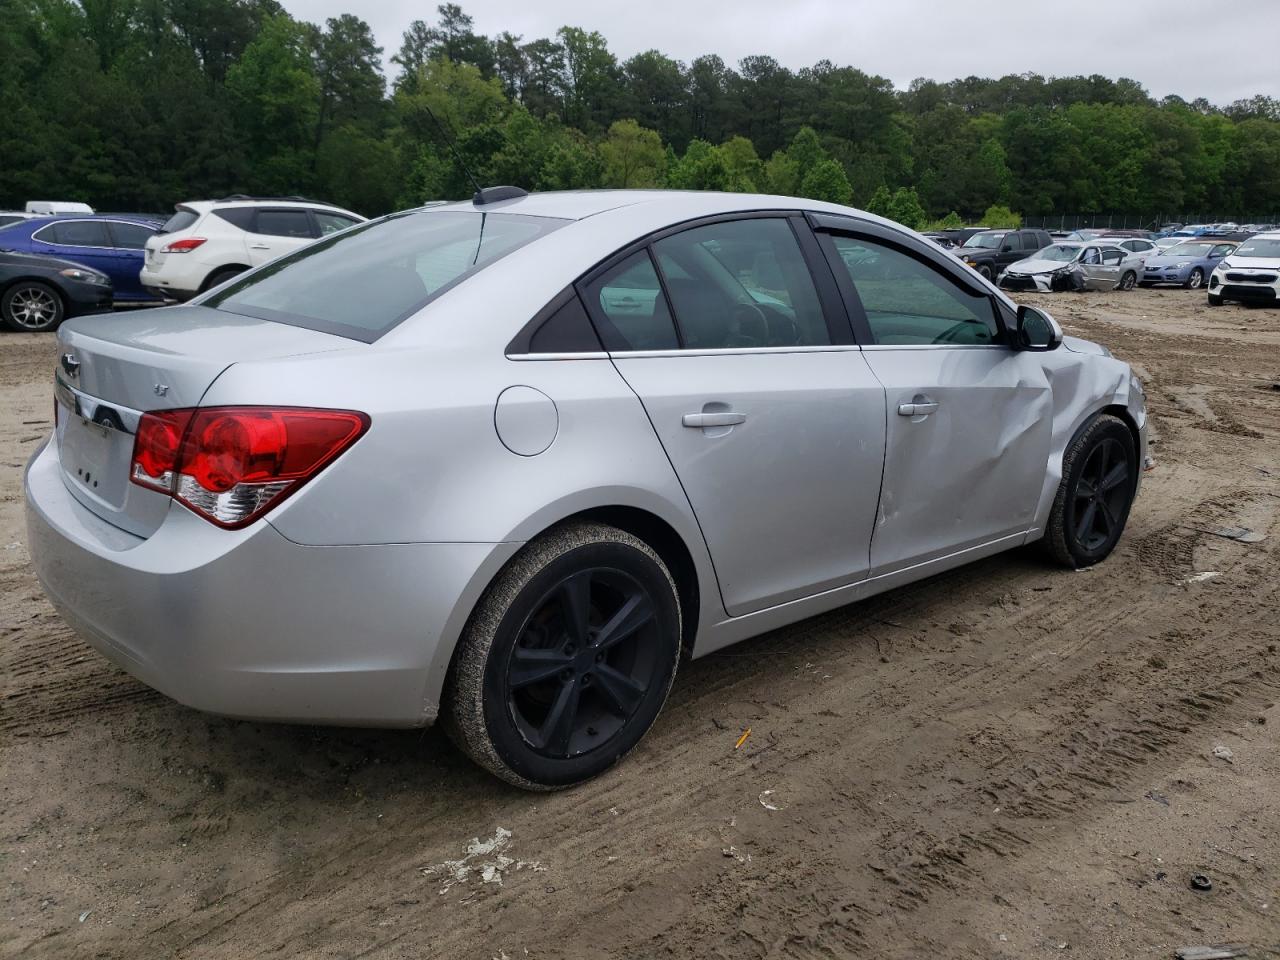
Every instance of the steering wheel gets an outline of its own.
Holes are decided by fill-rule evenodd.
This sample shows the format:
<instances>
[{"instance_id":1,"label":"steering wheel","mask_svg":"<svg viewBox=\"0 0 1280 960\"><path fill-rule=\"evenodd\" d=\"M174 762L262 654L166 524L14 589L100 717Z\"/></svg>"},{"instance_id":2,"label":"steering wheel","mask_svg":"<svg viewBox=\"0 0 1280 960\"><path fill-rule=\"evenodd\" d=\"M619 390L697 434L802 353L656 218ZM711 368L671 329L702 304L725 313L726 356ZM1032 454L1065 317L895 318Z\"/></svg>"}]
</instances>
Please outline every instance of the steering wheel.
<instances>
[{"instance_id":1,"label":"steering wheel","mask_svg":"<svg viewBox=\"0 0 1280 960\"><path fill-rule=\"evenodd\" d=\"M987 333L986 342L990 342L990 335L985 325L975 320L964 320L956 323L935 338L935 342L953 343L962 341L962 335L967 334L974 325L981 327L983 331Z\"/></svg>"}]
</instances>

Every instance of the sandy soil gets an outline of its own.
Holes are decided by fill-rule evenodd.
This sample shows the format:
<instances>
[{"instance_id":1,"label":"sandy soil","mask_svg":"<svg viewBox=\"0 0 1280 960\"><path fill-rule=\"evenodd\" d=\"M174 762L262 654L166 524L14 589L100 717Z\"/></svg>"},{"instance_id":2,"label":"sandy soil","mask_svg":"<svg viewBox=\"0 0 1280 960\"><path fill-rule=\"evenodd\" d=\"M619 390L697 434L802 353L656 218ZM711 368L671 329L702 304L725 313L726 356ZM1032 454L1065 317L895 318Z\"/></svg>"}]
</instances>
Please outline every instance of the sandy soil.
<instances>
[{"instance_id":1,"label":"sandy soil","mask_svg":"<svg viewBox=\"0 0 1280 960\"><path fill-rule=\"evenodd\" d=\"M506 788L463 761L440 734L267 726L202 716L152 693L81 645L45 602L28 566L21 520L20 467L48 427L52 339L0 334L0 880L0 955L25 957L738 958L881 957L1170 957L1181 944L1247 943L1253 956L1280 956L1280 586L1280 311L1205 307L1203 293L1141 291L1043 298L1070 331L1102 342L1136 365L1149 386L1158 458L1116 556L1088 573L1061 572L1021 550L774 633L685 667L656 729L629 760L599 781L563 794L535 797ZM1246 526L1267 536L1250 546L1202 532L1211 525ZM1190 874L1208 874L1212 892L1191 891Z\"/></svg>"}]
</instances>

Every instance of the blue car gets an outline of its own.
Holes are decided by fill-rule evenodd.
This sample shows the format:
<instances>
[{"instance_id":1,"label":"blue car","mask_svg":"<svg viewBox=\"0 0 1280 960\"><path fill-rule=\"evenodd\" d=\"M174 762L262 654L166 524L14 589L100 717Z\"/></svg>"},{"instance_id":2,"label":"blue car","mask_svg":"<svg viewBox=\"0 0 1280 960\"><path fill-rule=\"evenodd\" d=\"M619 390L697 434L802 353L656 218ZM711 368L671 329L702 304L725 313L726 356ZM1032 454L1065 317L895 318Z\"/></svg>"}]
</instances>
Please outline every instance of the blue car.
<instances>
[{"instance_id":1,"label":"blue car","mask_svg":"<svg viewBox=\"0 0 1280 960\"><path fill-rule=\"evenodd\" d=\"M1159 284L1174 284L1192 289L1198 289L1203 286L1219 261L1236 248L1237 243L1202 239L1187 239L1165 250L1160 254L1146 258L1139 285L1143 287L1149 287Z\"/></svg>"},{"instance_id":2,"label":"blue car","mask_svg":"<svg viewBox=\"0 0 1280 960\"><path fill-rule=\"evenodd\" d=\"M0 228L0 250L48 256L73 261L110 276L116 302L157 301L161 299L141 288L139 276L144 261L146 241L160 229L162 222L132 215L75 215L35 218L21 221Z\"/></svg>"}]
</instances>

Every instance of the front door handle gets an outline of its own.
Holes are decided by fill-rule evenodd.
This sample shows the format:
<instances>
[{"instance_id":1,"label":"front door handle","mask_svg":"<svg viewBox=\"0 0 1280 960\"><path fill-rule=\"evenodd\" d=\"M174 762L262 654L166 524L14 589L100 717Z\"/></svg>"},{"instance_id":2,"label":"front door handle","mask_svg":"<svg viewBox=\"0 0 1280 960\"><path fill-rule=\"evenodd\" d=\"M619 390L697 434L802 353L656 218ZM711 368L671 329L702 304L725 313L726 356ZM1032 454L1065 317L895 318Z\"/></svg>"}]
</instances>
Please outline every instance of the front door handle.
<instances>
[{"instance_id":1,"label":"front door handle","mask_svg":"<svg viewBox=\"0 0 1280 960\"><path fill-rule=\"evenodd\" d=\"M898 415L906 417L927 416L935 412L938 408L939 404L933 401L919 401L915 402L898 404Z\"/></svg>"},{"instance_id":2,"label":"front door handle","mask_svg":"<svg viewBox=\"0 0 1280 960\"><path fill-rule=\"evenodd\" d=\"M260 250L269 250L272 248L268 245L264 244L252 244L249 249Z\"/></svg>"},{"instance_id":3,"label":"front door handle","mask_svg":"<svg viewBox=\"0 0 1280 960\"><path fill-rule=\"evenodd\" d=\"M747 419L745 414L728 411L727 412L693 413L683 415L682 420L683 426L689 428L701 428L731 426L743 423Z\"/></svg>"}]
</instances>

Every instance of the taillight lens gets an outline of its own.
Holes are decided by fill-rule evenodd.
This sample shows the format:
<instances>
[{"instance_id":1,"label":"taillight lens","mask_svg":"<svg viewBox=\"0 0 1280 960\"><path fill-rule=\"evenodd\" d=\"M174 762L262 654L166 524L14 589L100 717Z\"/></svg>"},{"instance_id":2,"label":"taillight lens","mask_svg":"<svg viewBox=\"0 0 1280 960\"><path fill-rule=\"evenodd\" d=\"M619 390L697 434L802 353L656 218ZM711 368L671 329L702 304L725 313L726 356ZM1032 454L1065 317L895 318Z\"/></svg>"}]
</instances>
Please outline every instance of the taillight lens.
<instances>
[{"instance_id":1,"label":"taillight lens","mask_svg":"<svg viewBox=\"0 0 1280 960\"><path fill-rule=\"evenodd\" d=\"M168 254L182 254L191 252L202 245L206 242L206 238L192 237L173 241L162 248L161 252Z\"/></svg>"},{"instance_id":2,"label":"taillight lens","mask_svg":"<svg viewBox=\"0 0 1280 960\"><path fill-rule=\"evenodd\" d=\"M217 407L175 410L143 414L137 431L129 476L133 483L169 494L209 521L227 528L243 527L280 503L357 440L369 426L369 417L361 412L301 408L246 407Z\"/></svg>"}]
</instances>

